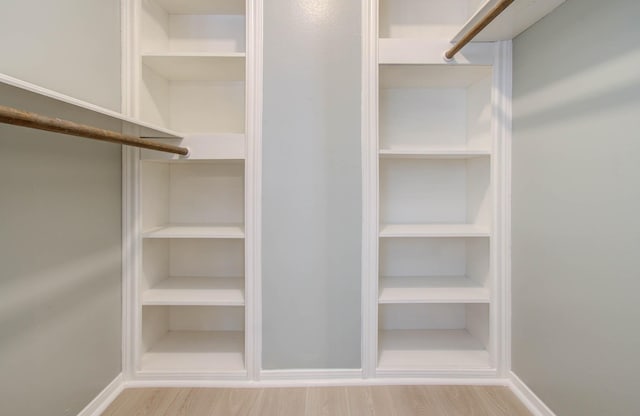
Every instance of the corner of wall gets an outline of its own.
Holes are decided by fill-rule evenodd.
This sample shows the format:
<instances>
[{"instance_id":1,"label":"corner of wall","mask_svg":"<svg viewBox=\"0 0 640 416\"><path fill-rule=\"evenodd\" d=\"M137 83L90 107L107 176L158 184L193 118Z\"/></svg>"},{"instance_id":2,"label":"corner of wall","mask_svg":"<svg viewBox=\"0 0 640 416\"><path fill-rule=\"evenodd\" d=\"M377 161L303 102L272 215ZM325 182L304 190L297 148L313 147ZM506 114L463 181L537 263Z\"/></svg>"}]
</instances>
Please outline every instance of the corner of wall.
<instances>
[{"instance_id":1,"label":"corner of wall","mask_svg":"<svg viewBox=\"0 0 640 416\"><path fill-rule=\"evenodd\" d=\"M512 370L509 375L509 388L534 416L557 416L533 391L532 391Z\"/></svg>"},{"instance_id":2,"label":"corner of wall","mask_svg":"<svg viewBox=\"0 0 640 416\"><path fill-rule=\"evenodd\" d=\"M115 377L113 381L102 390L83 410L78 413L78 416L100 416L107 408L118 396L123 391L125 386L123 373L120 373Z\"/></svg>"}]
</instances>

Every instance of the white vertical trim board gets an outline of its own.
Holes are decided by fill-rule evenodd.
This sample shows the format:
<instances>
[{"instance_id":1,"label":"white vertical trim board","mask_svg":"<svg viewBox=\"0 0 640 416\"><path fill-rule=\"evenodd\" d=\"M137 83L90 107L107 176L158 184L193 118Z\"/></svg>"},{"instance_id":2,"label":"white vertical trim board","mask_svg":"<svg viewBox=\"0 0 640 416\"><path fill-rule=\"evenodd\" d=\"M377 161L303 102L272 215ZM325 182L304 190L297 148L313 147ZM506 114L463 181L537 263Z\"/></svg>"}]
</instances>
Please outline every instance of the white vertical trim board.
<instances>
[{"instance_id":1,"label":"white vertical trim board","mask_svg":"<svg viewBox=\"0 0 640 416\"><path fill-rule=\"evenodd\" d=\"M534 416L556 416L554 412L519 378L516 374L511 371L509 377L509 386L511 390L516 396L527 408Z\"/></svg>"},{"instance_id":2,"label":"white vertical trim board","mask_svg":"<svg viewBox=\"0 0 640 416\"><path fill-rule=\"evenodd\" d=\"M123 147L122 170L122 222L123 226L122 235L122 346L122 369L125 379L131 378L134 374L136 359L136 339L137 317L135 301L136 287L135 275L136 271L136 221L135 217L136 197L138 191L137 180L137 162L136 158L138 154L134 148Z\"/></svg>"},{"instance_id":3,"label":"white vertical trim board","mask_svg":"<svg viewBox=\"0 0 640 416\"><path fill-rule=\"evenodd\" d=\"M245 228L244 250L245 256L245 301L244 352L245 370L253 369L253 361L254 337L253 330L254 316L252 307L253 303L254 265L253 257L254 253L254 238L253 212L254 208L253 189L254 184L253 163L254 156L253 151L253 117L252 97L254 92L252 72L253 60L253 26L252 22L254 1L245 1L246 14L245 19L246 46L245 75L245 105L246 109L245 116L245 149L246 159L244 176L245 204L244 224Z\"/></svg>"},{"instance_id":4,"label":"white vertical trim board","mask_svg":"<svg viewBox=\"0 0 640 416\"><path fill-rule=\"evenodd\" d=\"M371 131L369 152L372 162L370 166L370 172L373 178L370 184L372 202L371 207L371 239L369 243L374 254L370 260L372 268L370 272L371 285L369 297L371 302L370 310L371 316L371 328L372 334L370 350L370 361L372 376L374 376L378 363L378 330L379 324L378 320L379 266L379 154L379 67L378 50L379 4L378 0L373 0L370 18L370 32L373 40L370 46L372 65L370 84L371 99L369 108L373 115L370 119L370 125Z\"/></svg>"},{"instance_id":5,"label":"white vertical trim board","mask_svg":"<svg viewBox=\"0 0 640 416\"><path fill-rule=\"evenodd\" d=\"M133 266L132 251L135 246L135 237L134 231L135 220L133 203L135 199L136 189L134 180L135 162L135 152L132 147L122 146L122 153L122 369L122 375L124 379L132 378L135 361L133 341L135 337L134 327L135 313L133 298L135 277L135 270ZM134 117L132 79L133 81L132 67L134 60L133 56L134 50L133 46L134 14L133 2L129 0L121 0L121 112L127 116Z\"/></svg>"},{"instance_id":6,"label":"white vertical trim board","mask_svg":"<svg viewBox=\"0 0 640 416\"><path fill-rule=\"evenodd\" d=\"M78 414L78 416L100 416L124 389L124 377L122 373L117 376L82 410Z\"/></svg>"},{"instance_id":7,"label":"white vertical trim board","mask_svg":"<svg viewBox=\"0 0 640 416\"><path fill-rule=\"evenodd\" d=\"M362 323L361 358L364 378L374 377L377 359L377 284L377 245L378 241L377 218L377 113L377 31L376 15L377 1L373 0L363 1L362 20L362 105L361 125L362 165L362 293Z\"/></svg>"},{"instance_id":8,"label":"white vertical trim board","mask_svg":"<svg viewBox=\"0 0 640 416\"><path fill-rule=\"evenodd\" d=\"M120 112L128 116L131 116L131 101L130 94L132 90L130 84L131 80L130 73L132 62L132 52L130 43L133 17L131 12L129 0L120 0L120 6L121 22L120 26L121 34L121 107Z\"/></svg>"},{"instance_id":9,"label":"white vertical trim board","mask_svg":"<svg viewBox=\"0 0 640 416\"><path fill-rule=\"evenodd\" d=\"M361 143L362 197L361 262L361 365L365 378L369 375L368 347L370 343L369 322L368 306L369 280L370 248L368 244L369 238L369 232L368 228L369 220L368 208L370 201L368 180L369 160L368 153L363 149L368 149L369 127L369 73L369 56L368 17L370 5L370 1L362 1L361 6L361 29L362 33L361 46Z\"/></svg>"},{"instance_id":10,"label":"white vertical trim board","mask_svg":"<svg viewBox=\"0 0 640 416\"><path fill-rule=\"evenodd\" d=\"M122 196L123 212L123 357L123 373L125 380L133 378L141 356L139 337L141 325L141 311L137 302L139 298L137 282L141 267L140 221L140 203L139 199L140 185L140 150L132 147L124 147L122 168L123 192ZM121 0L122 29L122 76L122 90L123 112L126 108L127 115L136 119L140 118L138 90L140 65L138 57L138 0Z\"/></svg>"},{"instance_id":11,"label":"white vertical trim board","mask_svg":"<svg viewBox=\"0 0 640 416\"><path fill-rule=\"evenodd\" d=\"M261 240L262 224L261 220L262 182L262 120L263 98L263 77L262 73L263 61L263 0L247 0L247 59L246 63L247 101L247 163L246 178L247 206L245 224L247 230L246 249L246 301L245 356L245 363L249 379L254 380L259 379L261 367L262 335L262 329Z\"/></svg>"},{"instance_id":12,"label":"white vertical trim board","mask_svg":"<svg viewBox=\"0 0 640 416\"><path fill-rule=\"evenodd\" d=\"M493 167L495 199L494 227L495 231L493 260L495 269L495 284L493 308L492 314L495 318L495 346L496 366L500 376L506 376L510 368L511 333L510 306L511 250L511 145L512 135L511 130L512 88L512 41L500 41L495 43L495 55L492 99L494 112L493 121L494 148L495 162Z\"/></svg>"},{"instance_id":13,"label":"white vertical trim board","mask_svg":"<svg viewBox=\"0 0 640 416\"><path fill-rule=\"evenodd\" d=\"M139 149L132 148L130 157L131 161L129 176L131 183L131 191L130 214L133 217L130 232L132 235L129 258L130 257L132 275L131 275L129 304L132 311L132 318L130 323L131 329L130 335L131 339L130 344L132 347L131 353L133 358L129 373L134 374L140 366L142 355L142 309L139 300L141 297L139 291L139 278L142 268L142 258L141 221L139 220L141 213L141 209L140 196L141 192L140 177L140 153Z\"/></svg>"}]
</instances>

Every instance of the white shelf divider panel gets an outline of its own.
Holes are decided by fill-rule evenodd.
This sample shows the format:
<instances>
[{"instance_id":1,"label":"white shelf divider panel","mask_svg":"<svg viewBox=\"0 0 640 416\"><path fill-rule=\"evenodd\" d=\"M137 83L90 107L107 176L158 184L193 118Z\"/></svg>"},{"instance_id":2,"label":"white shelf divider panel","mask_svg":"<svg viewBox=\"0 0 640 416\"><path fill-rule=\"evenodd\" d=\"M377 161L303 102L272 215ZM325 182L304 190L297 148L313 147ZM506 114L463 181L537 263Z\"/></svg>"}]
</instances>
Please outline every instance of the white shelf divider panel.
<instances>
[{"instance_id":1,"label":"white shelf divider panel","mask_svg":"<svg viewBox=\"0 0 640 416\"><path fill-rule=\"evenodd\" d=\"M491 235L489 226L481 226L470 224L383 224L380 228L380 237L462 237L488 237Z\"/></svg>"},{"instance_id":2,"label":"white shelf divider panel","mask_svg":"<svg viewBox=\"0 0 640 416\"><path fill-rule=\"evenodd\" d=\"M379 304L408 303L490 303L490 293L488 289L480 285L466 276L446 276L436 277L430 276L426 277L383 277L380 281L380 289Z\"/></svg>"},{"instance_id":3,"label":"white shelf divider panel","mask_svg":"<svg viewBox=\"0 0 640 416\"><path fill-rule=\"evenodd\" d=\"M241 306L245 305L244 290L244 279L240 277L170 277L161 281L153 287L143 292L142 305L187 305L200 306Z\"/></svg>"},{"instance_id":4,"label":"white shelf divider panel","mask_svg":"<svg viewBox=\"0 0 640 416\"><path fill-rule=\"evenodd\" d=\"M513 39L529 27L534 24L564 2L566 0L519 0L514 2L485 28L474 38L473 42L488 42ZM483 2L471 17L452 38L452 42L456 42L497 4L500 0L488 0Z\"/></svg>"},{"instance_id":5,"label":"white shelf divider panel","mask_svg":"<svg viewBox=\"0 0 640 416\"><path fill-rule=\"evenodd\" d=\"M234 225L211 225L207 224L199 225L179 225L169 225L156 228L143 233L143 238L158 238L162 239L169 238L209 238L232 239L240 239L244 238L244 226L240 224Z\"/></svg>"},{"instance_id":6,"label":"white shelf divider panel","mask_svg":"<svg viewBox=\"0 0 640 416\"><path fill-rule=\"evenodd\" d=\"M491 155L491 151L487 149L466 149L462 148L436 149L382 149L378 152L381 158L396 159L409 159L413 158L420 159L468 159L480 157L488 157Z\"/></svg>"},{"instance_id":7,"label":"white shelf divider panel","mask_svg":"<svg viewBox=\"0 0 640 416\"><path fill-rule=\"evenodd\" d=\"M245 53L228 53L224 54L212 53L162 53L154 54L148 53L142 55L142 63L167 80L176 81L242 81L245 77Z\"/></svg>"},{"instance_id":8,"label":"white shelf divider panel","mask_svg":"<svg viewBox=\"0 0 640 416\"><path fill-rule=\"evenodd\" d=\"M143 372L207 373L217 372L245 373L244 356L244 332L240 331L169 331L154 344L142 357L141 368Z\"/></svg>"},{"instance_id":9,"label":"white shelf divider panel","mask_svg":"<svg viewBox=\"0 0 640 416\"><path fill-rule=\"evenodd\" d=\"M437 329L435 330L384 330L379 332L379 351L378 370L402 370L413 371L417 370L490 369L490 360L488 352L481 342L474 337L466 329Z\"/></svg>"}]
</instances>

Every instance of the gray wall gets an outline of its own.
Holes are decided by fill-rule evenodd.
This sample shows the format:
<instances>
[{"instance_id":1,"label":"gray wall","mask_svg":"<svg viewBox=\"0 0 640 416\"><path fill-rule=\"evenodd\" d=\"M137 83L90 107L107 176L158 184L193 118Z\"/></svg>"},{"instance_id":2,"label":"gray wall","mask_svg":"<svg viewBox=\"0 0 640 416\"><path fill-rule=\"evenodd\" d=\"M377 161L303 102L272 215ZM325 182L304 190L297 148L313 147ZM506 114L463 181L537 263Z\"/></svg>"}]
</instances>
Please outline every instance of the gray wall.
<instances>
[{"instance_id":1,"label":"gray wall","mask_svg":"<svg viewBox=\"0 0 640 416\"><path fill-rule=\"evenodd\" d=\"M121 147L5 125L0 125L0 340L0 414L14 416L75 415L93 399L121 370ZM0 20L0 71L16 77L114 109L120 108L120 64L119 0L34 1L2 1ZM0 92L0 104L30 107L30 103L9 93L3 88Z\"/></svg>"},{"instance_id":2,"label":"gray wall","mask_svg":"<svg viewBox=\"0 0 640 416\"><path fill-rule=\"evenodd\" d=\"M263 368L270 369L311 368L360 368L361 182L360 123L360 0L270 0L265 1L263 183Z\"/></svg>"},{"instance_id":3,"label":"gray wall","mask_svg":"<svg viewBox=\"0 0 640 416\"><path fill-rule=\"evenodd\" d=\"M568 0L565 4L516 39L514 45L513 236L513 370L559 416L639 415L640 327L640 157L640 4L637 0Z\"/></svg>"},{"instance_id":4,"label":"gray wall","mask_svg":"<svg viewBox=\"0 0 640 416\"><path fill-rule=\"evenodd\" d=\"M120 61L120 0L2 0L0 18L0 72L88 102L118 111L120 107Z\"/></svg>"}]
</instances>

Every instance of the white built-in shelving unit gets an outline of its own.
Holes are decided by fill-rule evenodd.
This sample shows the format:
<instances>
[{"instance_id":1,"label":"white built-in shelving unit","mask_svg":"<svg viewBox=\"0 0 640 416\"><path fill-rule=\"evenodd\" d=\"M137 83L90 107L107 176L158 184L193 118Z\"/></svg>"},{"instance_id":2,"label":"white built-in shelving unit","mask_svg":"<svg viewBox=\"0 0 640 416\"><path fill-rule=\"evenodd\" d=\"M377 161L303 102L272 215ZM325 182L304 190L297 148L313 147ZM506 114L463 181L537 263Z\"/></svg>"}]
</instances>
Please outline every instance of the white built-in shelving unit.
<instances>
[{"instance_id":1,"label":"white built-in shelving unit","mask_svg":"<svg viewBox=\"0 0 640 416\"><path fill-rule=\"evenodd\" d=\"M255 74L247 63L255 44L247 42L253 2L242 0L135 0L132 23L133 102L136 113L141 119L179 133L183 138L168 141L190 148L189 156L183 157L152 151L141 151L135 163L137 175L137 229L138 265L135 269L135 313L137 317L134 371L141 376L200 376L230 378L247 378L248 372L247 354L251 354L247 332L250 316L246 309L251 297L244 291L251 281L251 231L247 225L253 188L252 159L246 155L252 146L250 105L254 103L252 84Z\"/></svg>"},{"instance_id":2,"label":"white built-in shelving unit","mask_svg":"<svg viewBox=\"0 0 640 416\"><path fill-rule=\"evenodd\" d=\"M510 113L510 45L496 40L509 39L558 5L563 0L521 0L489 26L482 42L469 43L450 63L441 57L454 40L498 0L368 0L363 3L363 86L363 172L363 377L504 377L508 360L506 271L508 266L508 148ZM124 159L124 213L125 276L133 283L125 286L125 372L134 378L152 380L257 380L275 376L261 370L259 211L261 83L261 0L128 0L124 13L125 63L128 67L124 90L129 114L165 132L168 142L190 148L187 158L150 151L128 150ZM280 371L276 378L332 377L333 372Z\"/></svg>"},{"instance_id":3,"label":"white built-in shelving unit","mask_svg":"<svg viewBox=\"0 0 640 416\"><path fill-rule=\"evenodd\" d=\"M370 237L377 239L370 256L372 306L368 310L377 312L370 328L372 374L380 376L427 376L431 374L495 374L497 365L495 339L498 324L493 312L496 306L495 235L497 206L495 172L497 162L495 141L494 68L494 45L480 44L471 45L451 63L441 58L451 39L483 2L470 0L377 0L372 6L370 91L369 139L370 192L377 209L371 215Z\"/></svg>"}]
</instances>

